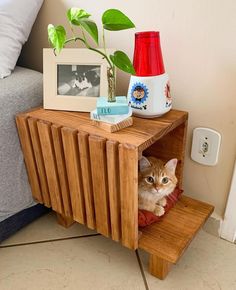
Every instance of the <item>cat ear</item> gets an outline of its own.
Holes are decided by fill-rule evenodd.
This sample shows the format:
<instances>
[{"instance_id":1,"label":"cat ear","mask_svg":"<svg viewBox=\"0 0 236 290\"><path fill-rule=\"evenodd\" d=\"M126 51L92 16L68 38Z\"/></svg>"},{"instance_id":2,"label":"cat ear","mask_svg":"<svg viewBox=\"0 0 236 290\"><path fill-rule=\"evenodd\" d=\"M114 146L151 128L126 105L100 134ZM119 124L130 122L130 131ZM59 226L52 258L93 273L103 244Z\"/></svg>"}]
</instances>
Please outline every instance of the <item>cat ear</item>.
<instances>
[{"instance_id":1,"label":"cat ear","mask_svg":"<svg viewBox=\"0 0 236 290\"><path fill-rule=\"evenodd\" d=\"M151 167L151 163L149 161L146 157L142 156L140 160L139 161L139 167L140 171L142 171L147 168L150 167Z\"/></svg>"},{"instance_id":2,"label":"cat ear","mask_svg":"<svg viewBox=\"0 0 236 290\"><path fill-rule=\"evenodd\" d=\"M174 159L169 160L165 165L165 168L170 172L173 174L175 174L175 172L178 161L175 157Z\"/></svg>"}]
</instances>

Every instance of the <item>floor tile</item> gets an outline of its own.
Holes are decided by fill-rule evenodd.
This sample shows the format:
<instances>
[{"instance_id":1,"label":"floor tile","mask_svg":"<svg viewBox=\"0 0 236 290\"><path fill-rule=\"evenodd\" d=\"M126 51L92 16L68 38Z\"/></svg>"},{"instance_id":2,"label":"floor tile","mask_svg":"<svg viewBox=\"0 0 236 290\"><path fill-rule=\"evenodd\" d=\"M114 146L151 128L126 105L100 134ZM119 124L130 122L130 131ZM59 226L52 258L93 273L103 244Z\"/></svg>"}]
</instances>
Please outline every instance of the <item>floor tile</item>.
<instances>
[{"instance_id":1,"label":"floor tile","mask_svg":"<svg viewBox=\"0 0 236 290\"><path fill-rule=\"evenodd\" d=\"M219 232L221 220L219 219L213 218L215 217L210 217L206 222L204 226L203 225L203 230L208 233L217 237L219 237Z\"/></svg>"},{"instance_id":2,"label":"floor tile","mask_svg":"<svg viewBox=\"0 0 236 290\"><path fill-rule=\"evenodd\" d=\"M79 236L93 234L96 232L88 229L84 226L77 223L73 224L70 228L65 228L57 223L56 213L52 212L36 220L29 225L25 227L18 232L14 235L0 244L0 246L13 245L17 244L33 242L49 240L53 239L66 238L75 236Z\"/></svg>"},{"instance_id":3,"label":"floor tile","mask_svg":"<svg viewBox=\"0 0 236 290\"><path fill-rule=\"evenodd\" d=\"M101 236L93 236L95 237L82 238L52 242L10 247L0 249L0 290L59 290L63 289L74 290L137 290L145 290L144 284L136 257L134 252L122 247L121 245Z\"/></svg>"},{"instance_id":4,"label":"floor tile","mask_svg":"<svg viewBox=\"0 0 236 290\"><path fill-rule=\"evenodd\" d=\"M236 290L236 245L223 240L201 230L195 238L189 248L176 265L175 264L169 274L164 281L162 281L152 276L147 272L148 262L148 255L142 251L139 251L140 257L144 267L145 274L150 290L208 290L208 289L215 290L221 289L222 290Z\"/></svg>"}]
</instances>

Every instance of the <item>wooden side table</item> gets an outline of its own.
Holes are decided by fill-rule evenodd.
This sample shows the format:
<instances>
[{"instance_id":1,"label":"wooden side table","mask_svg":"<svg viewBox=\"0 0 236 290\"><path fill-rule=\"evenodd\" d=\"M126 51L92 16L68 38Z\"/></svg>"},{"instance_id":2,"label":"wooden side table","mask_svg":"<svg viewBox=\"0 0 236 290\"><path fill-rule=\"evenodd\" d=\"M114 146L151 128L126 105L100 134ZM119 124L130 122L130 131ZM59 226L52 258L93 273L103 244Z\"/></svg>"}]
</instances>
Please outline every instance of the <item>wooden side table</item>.
<instances>
[{"instance_id":1,"label":"wooden side table","mask_svg":"<svg viewBox=\"0 0 236 290\"><path fill-rule=\"evenodd\" d=\"M150 272L157 277L163 279L167 274L172 264L176 263L191 241L194 236L213 211L213 206L184 196L180 199L175 207L159 222L145 228L140 239L138 239L138 159L142 154L155 156L166 161L174 157L178 158L177 176L181 187L182 183L188 113L180 111L172 110L161 118L149 119L134 118L133 126L114 133L109 133L93 126L88 113L80 113L46 110L39 108L20 114L16 118L18 130L33 195L36 201L52 208L58 214L59 222L65 226L69 226L74 221L83 224L107 237L120 242L126 247L133 249L141 248L150 253Z\"/></svg>"}]
</instances>

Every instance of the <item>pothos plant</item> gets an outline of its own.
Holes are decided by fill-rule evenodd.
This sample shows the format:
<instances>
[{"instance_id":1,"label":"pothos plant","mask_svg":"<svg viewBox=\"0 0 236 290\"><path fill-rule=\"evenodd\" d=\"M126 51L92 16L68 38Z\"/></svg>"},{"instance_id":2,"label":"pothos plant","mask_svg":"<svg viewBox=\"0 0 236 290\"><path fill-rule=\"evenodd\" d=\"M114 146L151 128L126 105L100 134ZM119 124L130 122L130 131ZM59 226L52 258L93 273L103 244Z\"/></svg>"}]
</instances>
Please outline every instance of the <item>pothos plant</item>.
<instances>
[{"instance_id":1,"label":"pothos plant","mask_svg":"<svg viewBox=\"0 0 236 290\"><path fill-rule=\"evenodd\" d=\"M70 8L67 12L67 18L70 24L72 35L72 37L67 39L67 34L65 29L62 25L56 26L49 24L48 27L48 38L54 49L55 53L59 53L68 43L79 41L83 43L85 47L101 55L102 58L106 59L108 66L107 72L108 82L108 102L115 102L115 86L116 82L115 71L116 67L123 71L131 74L135 74L134 68L128 56L122 51L118 50L109 56L106 49L105 30L114 31L118 31L136 27L131 20L123 13L119 10L115 9L110 9L105 11L102 16L102 45L100 45L101 49L98 49L99 43L99 35L96 23L90 19L91 15L84 10L79 8ZM87 39L87 35L90 36L97 46L95 47L90 45Z\"/></svg>"}]
</instances>

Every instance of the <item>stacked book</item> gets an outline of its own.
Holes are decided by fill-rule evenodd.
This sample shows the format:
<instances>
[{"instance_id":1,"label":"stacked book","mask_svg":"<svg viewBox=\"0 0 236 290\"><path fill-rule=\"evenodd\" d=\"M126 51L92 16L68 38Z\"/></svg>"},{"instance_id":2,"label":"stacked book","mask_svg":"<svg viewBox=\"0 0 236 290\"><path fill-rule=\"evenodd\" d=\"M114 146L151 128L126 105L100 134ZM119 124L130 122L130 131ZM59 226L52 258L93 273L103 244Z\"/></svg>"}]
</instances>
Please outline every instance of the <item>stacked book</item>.
<instances>
[{"instance_id":1,"label":"stacked book","mask_svg":"<svg viewBox=\"0 0 236 290\"><path fill-rule=\"evenodd\" d=\"M106 98L102 97L100 97L97 103L97 109L93 110L90 114L91 119L93 120L93 124L98 127L112 133L127 127L131 126L133 123L132 115L132 111L131 107L128 106L127 101L125 97L116 97L116 102L112 103L108 103Z\"/></svg>"}]
</instances>

